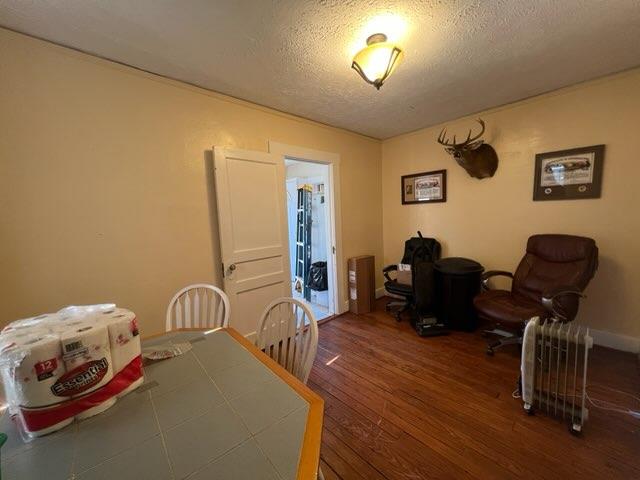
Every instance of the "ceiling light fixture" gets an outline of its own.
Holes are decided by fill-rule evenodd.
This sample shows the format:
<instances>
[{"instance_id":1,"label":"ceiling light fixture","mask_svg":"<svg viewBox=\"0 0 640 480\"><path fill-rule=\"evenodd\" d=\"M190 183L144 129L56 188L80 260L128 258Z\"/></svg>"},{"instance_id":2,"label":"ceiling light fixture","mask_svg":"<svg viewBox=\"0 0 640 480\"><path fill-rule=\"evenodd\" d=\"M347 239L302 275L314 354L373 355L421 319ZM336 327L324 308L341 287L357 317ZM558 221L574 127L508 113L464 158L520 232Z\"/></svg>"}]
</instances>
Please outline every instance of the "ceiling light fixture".
<instances>
[{"instance_id":1,"label":"ceiling light fixture","mask_svg":"<svg viewBox=\"0 0 640 480\"><path fill-rule=\"evenodd\" d=\"M381 33L377 33L367 38L367 46L358 52L353 59L352 66L365 81L375 87L378 91L400 62L403 55L402 49L387 41L387 36Z\"/></svg>"}]
</instances>

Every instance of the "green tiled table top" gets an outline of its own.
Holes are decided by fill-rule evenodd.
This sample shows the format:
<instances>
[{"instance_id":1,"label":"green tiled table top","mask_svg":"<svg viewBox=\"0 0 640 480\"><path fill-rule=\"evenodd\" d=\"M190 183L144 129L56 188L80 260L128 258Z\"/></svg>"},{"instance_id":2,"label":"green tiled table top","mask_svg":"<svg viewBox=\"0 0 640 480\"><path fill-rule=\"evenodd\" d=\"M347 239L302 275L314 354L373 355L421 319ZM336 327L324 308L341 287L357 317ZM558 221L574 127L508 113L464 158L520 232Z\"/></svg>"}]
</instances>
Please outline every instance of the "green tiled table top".
<instances>
[{"instance_id":1,"label":"green tiled table top","mask_svg":"<svg viewBox=\"0 0 640 480\"><path fill-rule=\"evenodd\" d=\"M191 342L192 350L184 355L145 366L145 383L137 390L118 400L114 406L102 414L71 425L53 434L24 443L7 414L0 421L0 430L9 436L1 452L3 480L45 479L50 480L146 479L163 480L246 479L295 480L310 406L308 402L225 331L216 331L206 335L199 332L177 332L153 339L144 344Z\"/></svg>"}]
</instances>

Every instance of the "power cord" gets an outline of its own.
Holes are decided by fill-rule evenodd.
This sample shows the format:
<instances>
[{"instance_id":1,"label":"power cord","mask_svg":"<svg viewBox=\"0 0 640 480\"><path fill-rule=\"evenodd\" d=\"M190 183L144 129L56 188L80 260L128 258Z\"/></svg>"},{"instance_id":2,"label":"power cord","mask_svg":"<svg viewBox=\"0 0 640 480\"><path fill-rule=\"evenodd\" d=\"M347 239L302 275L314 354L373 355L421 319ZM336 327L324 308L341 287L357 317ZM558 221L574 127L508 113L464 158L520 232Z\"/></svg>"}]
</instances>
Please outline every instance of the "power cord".
<instances>
[{"instance_id":1,"label":"power cord","mask_svg":"<svg viewBox=\"0 0 640 480\"><path fill-rule=\"evenodd\" d=\"M632 398L638 402L640 402L640 396L637 396L627 392L603 385L587 385L586 389L587 388L593 387L605 389L614 392L622 394L628 396Z\"/></svg>"},{"instance_id":2,"label":"power cord","mask_svg":"<svg viewBox=\"0 0 640 480\"><path fill-rule=\"evenodd\" d=\"M640 411L622 408L617 408L620 406L613 403L598 399L592 399L586 392L586 398L593 407L606 411L628 414L635 418L640 419ZM608 405L613 405L613 407L606 406L600 405L595 402L601 402Z\"/></svg>"},{"instance_id":3,"label":"power cord","mask_svg":"<svg viewBox=\"0 0 640 480\"><path fill-rule=\"evenodd\" d=\"M593 400L586 391L589 387L593 387L593 385L588 385L585 389L585 395L590 404L594 407L606 411L610 411L629 415L640 420L640 411L629 409L609 401L595 398ZM596 387L606 389L630 397L640 403L640 397L634 395L627 392L602 385L596 385Z\"/></svg>"},{"instance_id":4,"label":"power cord","mask_svg":"<svg viewBox=\"0 0 640 480\"><path fill-rule=\"evenodd\" d=\"M587 385L585 388L585 396L589 403L594 407L605 411L609 411L618 413L627 414L635 418L640 419L640 411L626 408L618 404L606 400L595 398L591 398L586 390L591 387L595 387L605 389L628 396L640 403L640 397L634 395L623 391L602 385ZM512 398L517 399L521 398L520 389L518 388L512 392ZM570 397L574 398L578 395L566 395Z\"/></svg>"}]
</instances>

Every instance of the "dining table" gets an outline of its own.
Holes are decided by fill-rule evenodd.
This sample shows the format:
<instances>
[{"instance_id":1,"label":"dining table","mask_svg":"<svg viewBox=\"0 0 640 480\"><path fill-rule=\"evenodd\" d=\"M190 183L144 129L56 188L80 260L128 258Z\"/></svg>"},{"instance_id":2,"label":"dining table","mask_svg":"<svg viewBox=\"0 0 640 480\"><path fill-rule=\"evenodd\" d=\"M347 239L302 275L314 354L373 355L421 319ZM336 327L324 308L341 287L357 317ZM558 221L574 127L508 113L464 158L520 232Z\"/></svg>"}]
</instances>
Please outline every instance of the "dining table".
<instances>
[{"instance_id":1,"label":"dining table","mask_svg":"<svg viewBox=\"0 0 640 480\"><path fill-rule=\"evenodd\" d=\"M183 353L171 358L144 363L145 382L137 389L121 398L105 412L72 424L54 433L30 440L23 437L10 415L5 411L0 419L0 431L8 436L0 452L2 480L96 480L101 479L134 480L203 480L207 479L226 480L310 480L315 479L318 471L324 401L318 395L265 354L232 327L212 330L177 330L143 340L143 347L182 346Z\"/></svg>"}]
</instances>

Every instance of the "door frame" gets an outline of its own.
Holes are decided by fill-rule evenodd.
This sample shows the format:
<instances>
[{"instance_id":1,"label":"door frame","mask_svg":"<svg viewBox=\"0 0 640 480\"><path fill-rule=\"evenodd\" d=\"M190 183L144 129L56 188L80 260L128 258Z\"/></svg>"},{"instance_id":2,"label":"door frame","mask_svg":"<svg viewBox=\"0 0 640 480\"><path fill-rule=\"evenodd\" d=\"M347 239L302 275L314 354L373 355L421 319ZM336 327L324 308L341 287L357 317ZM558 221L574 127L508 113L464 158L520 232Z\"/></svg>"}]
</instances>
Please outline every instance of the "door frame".
<instances>
[{"instance_id":1,"label":"door frame","mask_svg":"<svg viewBox=\"0 0 640 480\"><path fill-rule=\"evenodd\" d=\"M337 280L344 277L344 268L342 260L342 221L340 195L340 154L327 152L273 141L269 141L269 152L281 158L283 162L287 159L320 164L328 166L329 193L327 214L328 236L329 241L327 254L329 282L334 286L330 301L330 305L335 316L345 312L346 288L344 283Z\"/></svg>"},{"instance_id":2,"label":"door frame","mask_svg":"<svg viewBox=\"0 0 640 480\"><path fill-rule=\"evenodd\" d=\"M285 167L285 193L287 196L287 215L288 233L287 238L289 242L291 234L291 225L289 225L289 205L290 201L288 196L289 194L289 183L295 180L296 186L296 195L297 193L297 179L288 179L286 176L286 164ZM295 273L294 262L296 257L295 252L295 247L292 253L292 245L290 241L288 246L289 250L289 265L290 279L292 284L295 277ZM291 200L291 204L294 206L294 210L297 206L297 197L294 196ZM294 211L294 222L293 229L296 229L295 225L297 216Z\"/></svg>"}]
</instances>

